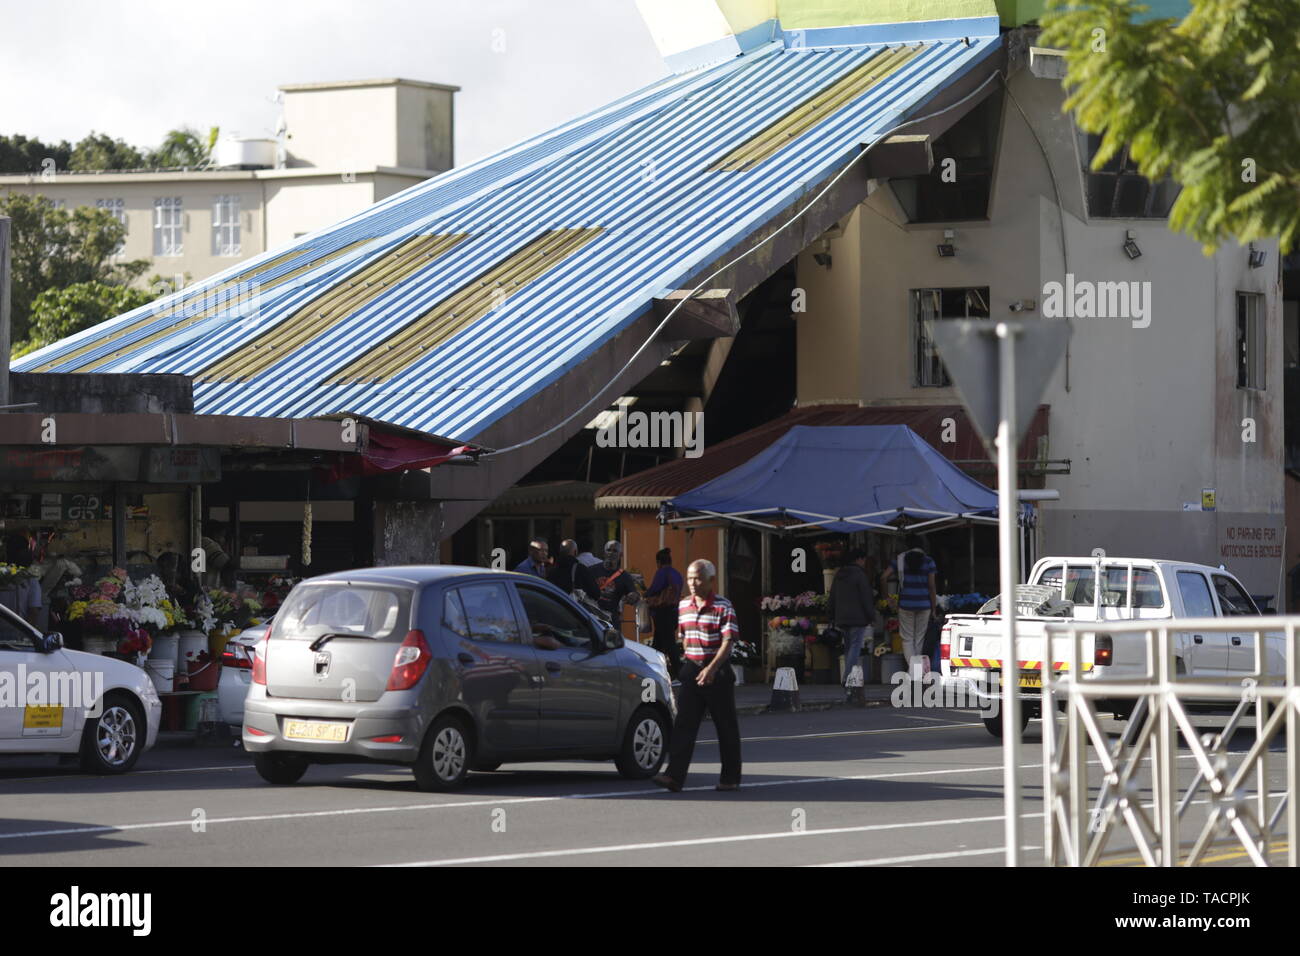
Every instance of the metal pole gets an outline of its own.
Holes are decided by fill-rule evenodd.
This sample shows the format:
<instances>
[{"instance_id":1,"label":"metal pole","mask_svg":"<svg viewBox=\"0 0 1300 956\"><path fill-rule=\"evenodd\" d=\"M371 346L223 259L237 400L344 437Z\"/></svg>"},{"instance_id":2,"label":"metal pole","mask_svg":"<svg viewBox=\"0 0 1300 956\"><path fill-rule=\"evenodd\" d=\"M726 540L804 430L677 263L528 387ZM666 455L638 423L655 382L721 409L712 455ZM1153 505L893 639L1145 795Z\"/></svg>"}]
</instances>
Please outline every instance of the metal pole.
<instances>
[{"instance_id":1,"label":"metal pole","mask_svg":"<svg viewBox=\"0 0 1300 956\"><path fill-rule=\"evenodd\" d=\"M1016 614L1015 593L1018 543L1015 405L1014 327L999 322L995 330L999 340L1000 360L1000 417L997 444L1000 508L999 516L1000 585L1002 597L1000 607L1003 626L1003 659L1001 671L1003 698L1003 729L1006 865L1014 868L1020 864L1020 795L1019 786L1020 730L1019 669L1015 640Z\"/></svg>"},{"instance_id":2,"label":"metal pole","mask_svg":"<svg viewBox=\"0 0 1300 956\"><path fill-rule=\"evenodd\" d=\"M9 360L11 349L10 282L11 270L10 247L12 219L0 216L0 407L10 404L9 370Z\"/></svg>"}]
</instances>

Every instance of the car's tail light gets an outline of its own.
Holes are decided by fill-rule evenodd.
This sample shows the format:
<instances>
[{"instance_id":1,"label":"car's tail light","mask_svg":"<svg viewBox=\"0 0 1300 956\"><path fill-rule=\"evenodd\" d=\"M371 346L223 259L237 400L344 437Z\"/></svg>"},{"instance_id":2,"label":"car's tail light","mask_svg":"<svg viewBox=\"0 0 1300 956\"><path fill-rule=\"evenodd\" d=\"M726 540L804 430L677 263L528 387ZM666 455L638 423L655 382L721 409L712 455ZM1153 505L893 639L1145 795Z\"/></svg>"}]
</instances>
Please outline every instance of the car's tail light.
<instances>
[{"instance_id":1,"label":"car's tail light","mask_svg":"<svg viewBox=\"0 0 1300 956\"><path fill-rule=\"evenodd\" d=\"M1099 635L1095 637L1094 646L1094 664L1097 666L1110 666L1113 662L1113 638L1109 635Z\"/></svg>"},{"instance_id":2,"label":"car's tail light","mask_svg":"<svg viewBox=\"0 0 1300 956\"><path fill-rule=\"evenodd\" d=\"M432 656L422 631L418 630L410 630L406 636L397 652L386 690L405 690L414 686L421 678L431 662Z\"/></svg>"},{"instance_id":3,"label":"car's tail light","mask_svg":"<svg viewBox=\"0 0 1300 956\"><path fill-rule=\"evenodd\" d=\"M251 683L267 685L266 660L266 646L269 636L256 643L253 650L252 671Z\"/></svg>"},{"instance_id":4,"label":"car's tail light","mask_svg":"<svg viewBox=\"0 0 1300 956\"><path fill-rule=\"evenodd\" d=\"M226 645L222 655L223 666L244 669L249 669L253 668L252 649L246 645L235 642L231 642Z\"/></svg>"},{"instance_id":5,"label":"car's tail light","mask_svg":"<svg viewBox=\"0 0 1300 956\"><path fill-rule=\"evenodd\" d=\"M400 743L404 739L402 735L398 734L393 735L387 735L371 738L372 742L383 743Z\"/></svg>"},{"instance_id":6,"label":"car's tail light","mask_svg":"<svg viewBox=\"0 0 1300 956\"><path fill-rule=\"evenodd\" d=\"M951 650L952 628L946 627L941 630L940 649L940 660L951 660Z\"/></svg>"}]
</instances>

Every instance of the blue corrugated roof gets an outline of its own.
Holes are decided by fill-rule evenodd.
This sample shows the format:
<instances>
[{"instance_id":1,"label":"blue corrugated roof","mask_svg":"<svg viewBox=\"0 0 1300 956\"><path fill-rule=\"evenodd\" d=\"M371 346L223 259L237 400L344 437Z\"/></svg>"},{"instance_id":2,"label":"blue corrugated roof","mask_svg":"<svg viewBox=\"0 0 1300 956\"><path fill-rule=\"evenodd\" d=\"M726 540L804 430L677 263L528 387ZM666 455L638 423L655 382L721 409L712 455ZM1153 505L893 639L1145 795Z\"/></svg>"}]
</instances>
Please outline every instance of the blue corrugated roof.
<instances>
[{"instance_id":1,"label":"blue corrugated roof","mask_svg":"<svg viewBox=\"0 0 1300 956\"><path fill-rule=\"evenodd\" d=\"M364 245L241 303L182 328L204 305L202 294L294 248L279 248L174 295L20 359L14 370L75 371L87 362L117 354L94 371L195 374L274 327L312 299L413 235L466 233L469 237L245 382L195 382L195 405L198 413L305 418L349 413L437 435L469 440L578 364L682 282L808 191L933 93L992 52L999 38L991 36L911 42L918 52L900 69L749 170L710 171L717 159L882 50L881 42L816 48L776 41L711 68L668 78L588 115L484 160L416 185L328 229L296 240L305 255L284 261L258 278L267 282L322 254L365 239ZM384 383L327 384L334 374L545 231L597 227L602 233ZM192 298L198 302L66 361L57 361L109 331L131 325Z\"/></svg>"}]
</instances>

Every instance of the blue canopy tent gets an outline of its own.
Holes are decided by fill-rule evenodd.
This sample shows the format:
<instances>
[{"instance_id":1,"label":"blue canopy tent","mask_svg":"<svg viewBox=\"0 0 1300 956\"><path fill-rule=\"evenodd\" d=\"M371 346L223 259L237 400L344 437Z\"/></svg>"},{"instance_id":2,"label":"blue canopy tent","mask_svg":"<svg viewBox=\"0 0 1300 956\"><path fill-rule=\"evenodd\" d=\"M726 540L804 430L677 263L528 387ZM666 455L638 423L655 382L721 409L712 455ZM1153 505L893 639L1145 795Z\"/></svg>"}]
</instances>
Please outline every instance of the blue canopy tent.
<instances>
[{"instance_id":1,"label":"blue canopy tent","mask_svg":"<svg viewBox=\"0 0 1300 956\"><path fill-rule=\"evenodd\" d=\"M666 503L673 524L720 520L780 533L847 532L868 530L895 533L958 523L996 523L998 495L964 473L905 425L794 427L764 451L738 467Z\"/></svg>"}]
</instances>

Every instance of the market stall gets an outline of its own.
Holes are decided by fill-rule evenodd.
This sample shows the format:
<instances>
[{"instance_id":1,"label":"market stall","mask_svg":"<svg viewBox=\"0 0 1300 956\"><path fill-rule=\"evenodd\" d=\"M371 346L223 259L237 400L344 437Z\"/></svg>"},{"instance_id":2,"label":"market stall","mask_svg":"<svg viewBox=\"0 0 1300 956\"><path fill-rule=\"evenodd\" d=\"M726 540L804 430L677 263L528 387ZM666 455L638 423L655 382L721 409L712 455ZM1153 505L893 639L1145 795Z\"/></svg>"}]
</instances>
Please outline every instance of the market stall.
<instances>
[{"instance_id":1,"label":"market stall","mask_svg":"<svg viewBox=\"0 0 1300 956\"><path fill-rule=\"evenodd\" d=\"M754 528L766 535L809 538L839 533L817 550L826 574L825 589L848 544L845 535L877 538L876 552L890 561L899 535L966 527L971 529L971 582L975 581L974 527L996 525L997 493L965 474L905 425L793 427L769 447L740 466L666 503L664 521L683 527L717 525ZM770 672L779 657L791 664L799 659L802 644L804 664L824 679L834 673L834 648L821 639L826 629L824 595L812 593L789 595L765 592L763 607L766 622L763 658ZM896 610L887 595L878 595L887 634ZM769 548L764 548L763 581L771 580Z\"/></svg>"}]
</instances>

